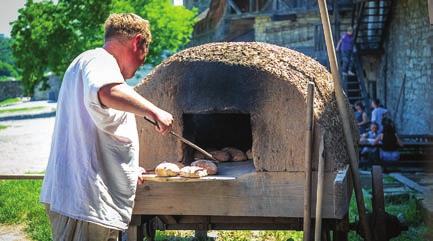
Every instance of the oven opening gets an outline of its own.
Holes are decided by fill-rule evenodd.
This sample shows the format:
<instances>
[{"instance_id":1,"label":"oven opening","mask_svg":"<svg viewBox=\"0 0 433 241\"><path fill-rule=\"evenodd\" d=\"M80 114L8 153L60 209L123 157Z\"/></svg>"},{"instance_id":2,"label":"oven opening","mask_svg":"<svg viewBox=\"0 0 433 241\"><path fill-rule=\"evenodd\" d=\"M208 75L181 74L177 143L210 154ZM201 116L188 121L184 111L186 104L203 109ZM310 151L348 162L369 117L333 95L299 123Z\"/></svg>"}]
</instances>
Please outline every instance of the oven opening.
<instances>
[{"instance_id":1,"label":"oven opening","mask_svg":"<svg viewBox=\"0 0 433 241\"><path fill-rule=\"evenodd\" d=\"M228 113L211 113L209 114L183 114L183 133L184 137L190 140L202 148L210 152L213 151L219 151L228 147L232 147L240 150L246 155L249 150L251 153L252 141L252 136L250 114ZM194 156L197 155L195 150L188 146L184 145L183 152L183 162L187 164L191 163L194 159Z\"/></svg>"}]
</instances>

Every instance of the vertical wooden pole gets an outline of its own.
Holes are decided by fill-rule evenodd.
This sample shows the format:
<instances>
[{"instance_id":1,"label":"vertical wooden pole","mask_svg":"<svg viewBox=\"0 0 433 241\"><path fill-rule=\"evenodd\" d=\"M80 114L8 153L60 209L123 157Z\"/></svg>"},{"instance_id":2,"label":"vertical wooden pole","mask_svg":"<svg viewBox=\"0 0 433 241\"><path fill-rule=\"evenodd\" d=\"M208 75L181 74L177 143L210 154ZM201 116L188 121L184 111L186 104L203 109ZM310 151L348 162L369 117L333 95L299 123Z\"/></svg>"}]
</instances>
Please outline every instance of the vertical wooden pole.
<instances>
[{"instance_id":1,"label":"vertical wooden pole","mask_svg":"<svg viewBox=\"0 0 433 241\"><path fill-rule=\"evenodd\" d=\"M306 241L311 241L311 192L312 186L311 188L312 165L312 150L313 152L312 144L313 122L313 114L314 92L314 83L309 82L307 88L307 114L306 118L307 122L306 131L306 136L305 159L305 174L304 197L304 208L303 229L304 233L303 240Z\"/></svg>"},{"instance_id":2,"label":"vertical wooden pole","mask_svg":"<svg viewBox=\"0 0 433 241\"><path fill-rule=\"evenodd\" d=\"M433 25L433 0L428 0L428 10L429 14L430 24Z\"/></svg>"},{"instance_id":3,"label":"vertical wooden pole","mask_svg":"<svg viewBox=\"0 0 433 241\"><path fill-rule=\"evenodd\" d=\"M325 0L318 0L322 24L323 26L327 51L332 73L338 109L343 123L343 129L350 159L350 165L352 173L354 187L357 204L360 220L365 236L366 241L372 241L371 231L366 216L365 207L362 190L358 169L358 163L357 158L358 156L355 150L353 138L349 121L348 109L344 99L343 91L342 90L340 77L333 40L331 32L329 16Z\"/></svg>"},{"instance_id":4,"label":"vertical wooden pole","mask_svg":"<svg viewBox=\"0 0 433 241\"><path fill-rule=\"evenodd\" d=\"M323 200L324 178L324 170L325 166L324 153L324 138L323 133L320 140L319 153L318 173L317 182L317 188L316 203L316 207L315 212L316 210L315 225L315 241L319 241L321 240L322 232L322 206Z\"/></svg>"}]
</instances>

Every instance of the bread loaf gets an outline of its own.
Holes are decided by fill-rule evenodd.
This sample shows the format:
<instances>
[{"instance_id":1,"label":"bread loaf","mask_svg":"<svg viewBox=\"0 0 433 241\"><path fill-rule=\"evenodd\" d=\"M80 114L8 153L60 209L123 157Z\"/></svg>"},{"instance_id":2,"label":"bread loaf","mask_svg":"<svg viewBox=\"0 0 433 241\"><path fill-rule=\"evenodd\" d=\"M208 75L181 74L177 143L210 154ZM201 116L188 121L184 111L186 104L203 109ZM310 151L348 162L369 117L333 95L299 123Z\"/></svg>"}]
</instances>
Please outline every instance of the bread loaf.
<instances>
[{"instance_id":1,"label":"bread loaf","mask_svg":"<svg viewBox=\"0 0 433 241\"><path fill-rule=\"evenodd\" d=\"M243 161L247 160L247 157L244 152L236 148L230 147L225 147L227 148L223 148L222 151L225 151L229 153L232 161Z\"/></svg>"},{"instance_id":2,"label":"bread loaf","mask_svg":"<svg viewBox=\"0 0 433 241\"><path fill-rule=\"evenodd\" d=\"M160 163L155 169L155 173L157 176L164 177L169 177L176 176L179 174L180 170L178 166L176 164L167 162L162 162L164 163Z\"/></svg>"},{"instance_id":3,"label":"bread loaf","mask_svg":"<svg viewBox=\"0 0 433 241\"><path fill-rule=\"evenodd\" d=\"M184 177L193 178L197 178L207 176L207 172L206 169L200 167L194 166L185 166L187 167L183 167L180 171L180 176Z\"/></svg>"},{"instance_id":4,"label":"bread loaf","mask_svg":"<svg viewBox=\"0 0 433 241\"><path fill-rule=\"evenodd\" d=\"M217 165L212 162L213 161L207 160L198 160L191 163L191 166L195 166L200 167L206 170L208 175L215 175L217 172Z\"/></svg>"},{"instance_id":5,"label":"bread loaf","mask_svg":"<svg viewBox=\"0 0 433 241\"><path fill-rule=\"evenodd\" d=\"M229 161L231 158L230 154L228 152L224 151L213 151L209 153L218 161L223 162Z\"/></svg>"}]
</instances>

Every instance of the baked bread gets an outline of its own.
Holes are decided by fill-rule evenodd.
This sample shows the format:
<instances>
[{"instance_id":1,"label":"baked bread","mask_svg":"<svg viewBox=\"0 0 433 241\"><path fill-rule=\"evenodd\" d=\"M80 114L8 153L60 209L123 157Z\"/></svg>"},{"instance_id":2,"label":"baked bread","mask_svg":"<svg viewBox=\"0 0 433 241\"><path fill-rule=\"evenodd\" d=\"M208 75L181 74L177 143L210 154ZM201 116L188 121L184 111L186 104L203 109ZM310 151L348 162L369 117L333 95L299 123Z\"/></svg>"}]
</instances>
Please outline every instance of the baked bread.
<instances>
[{"instance_id":1,"label":"baked bread","mask_svg":"<svg viewBox=\"0 0 433 241\"><path fill-rule=\"evenodd\" d=\"M247 157L244 152L236 148L230 147L225 147L227 148L223 148L222 151L225 151L229 153L232 158L230 159L233 161L243 161L247 160Z\"/></svg>"},{"instance_id":2,"label":"baked bread","mask_svg":"<svg viewBox=\"0 0 433 241\"><path fill-rule=\"evenodd\" d=\"M224 151L213 151L209 153L218 161L223 162L229 161L231 159L231 155L228 152Z\"/></svg>"},{"instance_id":3,"label":"baked bread","mask_svg":"<svg viewBox=\"0 0 433 241\"><path fill-rule=\"evenodd\" d=\"M194 166L185 166L187 167L183 167L180 171L180 176L190 178L198 178L202 177L207 176L207 172L206 169L200 167Z\"/></svg>"},{"instance_id":4,"label":"baked bread","mask_svg":"<svg viewBox=\"0 0 433 241\"><path fill-rule=\"evenodd\" d=\"M206 170L208 175L215 175L217 172L217 165L212 162L213 161L207 160L198 160L191 163L191 166L195 166L200 167Z\"/></svg>"},{"instance_id":5,"label":"baked bread","mask_svg":"<svg viewBox=\"0 0 433 241\"><path fill-rule=\"evenodd\" d=\"M160 163L155 169L155 173L157 176L164 177L171 177L176 176L180 173L180 169L179 168L176 164L167 162L162 162L164 163Z\"/></svg>"}]
</instances>

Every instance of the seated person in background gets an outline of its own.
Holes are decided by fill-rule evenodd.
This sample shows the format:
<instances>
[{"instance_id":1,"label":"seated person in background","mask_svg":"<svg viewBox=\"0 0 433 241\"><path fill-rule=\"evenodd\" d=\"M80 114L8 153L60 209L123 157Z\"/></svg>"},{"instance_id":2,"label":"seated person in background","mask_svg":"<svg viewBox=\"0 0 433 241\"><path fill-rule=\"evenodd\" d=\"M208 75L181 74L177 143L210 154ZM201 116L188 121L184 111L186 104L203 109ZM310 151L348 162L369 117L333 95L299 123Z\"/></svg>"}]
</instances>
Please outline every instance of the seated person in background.
<instances>
[{"instance_id":1,"label":"seated person in background","mask_svg":"<svg viewBox=\"0 0 433 241\"><path fill-rule=\"evenodd\" d=\"M364 105L359 101L358 100L355 104L355 110L356 108L355 115L355 119L356 119L359 130L359 131L361 135L367 132L367 129L369 120L367 115L365 111Z\"/></svg>"},{"instance_id":2,"label":"seated person in background","mask_svg":"<svg viewBox=\"0 0 433 241\"><path fill-rule=\"evenodd\" d=\"M374 145L375 141L379 134L378 131L378 124L375 122L371 122L370 127L370 131L369 131L365 133L361 134L360 143L363 144L367 144Z\"/></svg>"},{"instance_id":3,"label":"seated person in background","mask_svg":"<svg viewBox=\"0 0 433 241\"><path fill-rule=\"evenodd\" d=\"M382 147L380 151L380 159L384 161L395 161L399 160L400 156L400 154L398 150L398 148L403 146L403 145L401 141L398 137L395 131L395 128L393 122L388 118L384 118L382 121L383 128L383 132L377 137L374 143L374 144L378 144L382 141Z\"/></svg>"},{"instance_id":4,"label":"seated person in background","mask_svg":"<svg viewBox=\"0 0 433 241\"><path fill-rule=\"evenodd\" d=\"M383 128L382 123L382 119L387 115L388 111L387 109L383 108L384 107L380 104L380 100L378 99L373 99L371 103L371 108L372 106L373 110L371 114L371 120L372 122L376 122L378 125L379 130L378 128L379 133L382 133Z\"/></svg>"},{"instance_id":5,"label":"seated person in background","mask_svg":"<svg viewBox=\"0 0 433 241\"><path fill-rule=\"evenodd\" d=\"M379 134L378 131L378 124L375 122L371 122L370 127L370 131L367 132L361 135L360 142L360 144L363 144L374 145L375 141ZM367 157L367 159L372 160L372 159L377 160L378 153L378 148L373 146L366 146L361 149L361 155Z\"/></svg>"}]
</instances>

